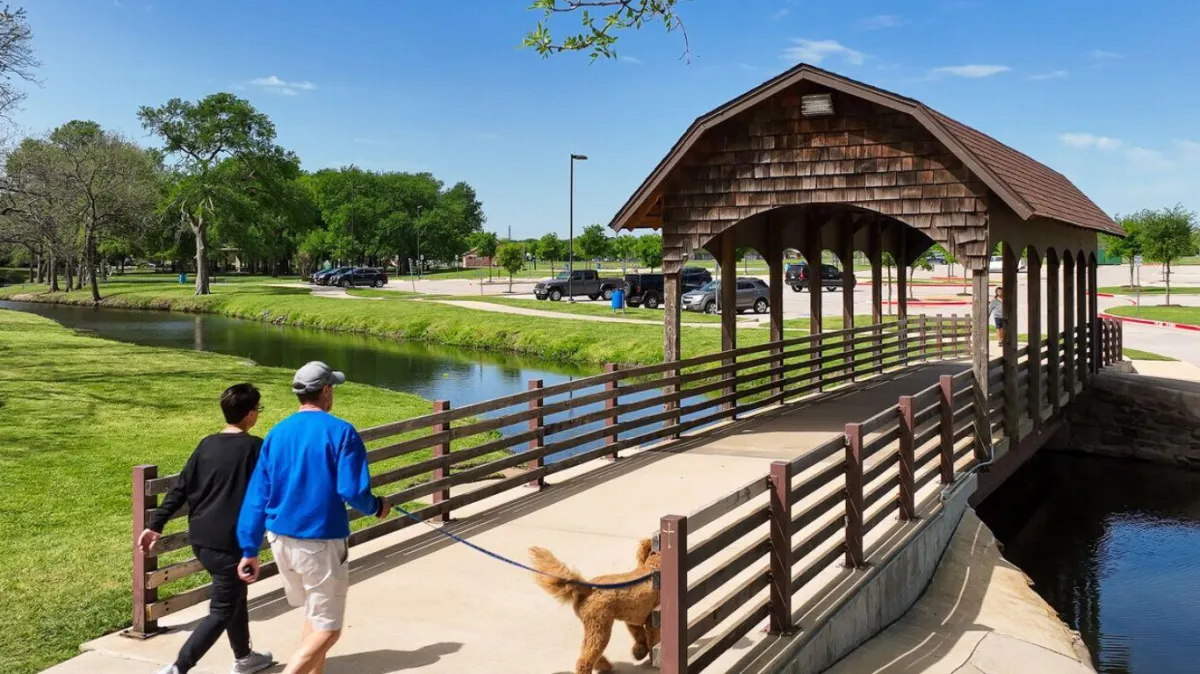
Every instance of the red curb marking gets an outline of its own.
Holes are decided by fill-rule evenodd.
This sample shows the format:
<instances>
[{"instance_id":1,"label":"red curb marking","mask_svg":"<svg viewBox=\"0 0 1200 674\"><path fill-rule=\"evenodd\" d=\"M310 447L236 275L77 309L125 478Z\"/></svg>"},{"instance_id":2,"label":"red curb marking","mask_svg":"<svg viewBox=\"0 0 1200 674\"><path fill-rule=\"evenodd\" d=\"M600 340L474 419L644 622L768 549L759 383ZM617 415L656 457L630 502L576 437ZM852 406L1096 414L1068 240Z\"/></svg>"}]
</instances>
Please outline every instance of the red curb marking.
<instances>
[{"instance_id":1,"label":"red curb marking","mask_svg":"<svg viewBox=\"0 0 1200 674\"><path fill-rule=\"evenodd\" d=\"M1105 313L1101 313L1100 316L1106 318L1126 322L1187 331L1200 332L1200 325L1187 324L1152 320L1122 316Z\"/></svg>"}]
</instances>

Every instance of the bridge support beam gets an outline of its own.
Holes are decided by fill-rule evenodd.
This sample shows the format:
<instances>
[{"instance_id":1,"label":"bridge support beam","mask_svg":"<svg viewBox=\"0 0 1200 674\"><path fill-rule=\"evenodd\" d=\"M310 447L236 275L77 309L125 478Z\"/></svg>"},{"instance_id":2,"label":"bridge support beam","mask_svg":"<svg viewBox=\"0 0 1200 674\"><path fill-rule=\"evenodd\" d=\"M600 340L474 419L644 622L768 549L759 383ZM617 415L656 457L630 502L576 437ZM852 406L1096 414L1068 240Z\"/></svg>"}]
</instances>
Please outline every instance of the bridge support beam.
<instances>
[{"instance_id":1,"label":"bridge support beam","mask_svg":"<svg viewBox=\"0 0 1200 674\"><path fill-rule=\"evenodd\" d=\"M1043 420L1042 410L1044 409L1042 393L1042 351L1043 345L1042 332L1041 281L1041 253L1032 247L1028 250L1027 261L1027 327L1029 355L1028 360L1028 388L1027 393L1028 413L1035 427L1040 426Z\"/></svg>"},{"instance_id":2,"label":"bridge support beam","mask_svg":"<svg viewBox=\"0 0 1200 674\"><path fill-rule=\"evenodd\" d=\"M854 247L855 221L851 218L845 218L842 223L839 242L838 255L843 265L843 286L842 290L843 304L843 330L853 329L855 322L855 310L854 303L856 280L854 270ZM854 367L852 352L855 347L852 338L848 336L843 339L844 343L845 359L845 370L850 376L849 381L854 381L853 373Z\"/></svg>"},{"instance_id":3,"label":"bridge support beam","mask_svg":"<svg viewBox=\"0 0 1200 674\"><path fill-rule=\"evenodd\" d=\"M1076 328L1078 335L1076 353L1076 373L1079 384L1085 387L1090 379L1090 373L1088 365L1088 346L1090 338L1090 332L1087 311L1087 261L1083 253L1079 253L1076 262L1075 270L1076 276Z\"/></svg>"},{"instance_id":4,"label":"bridge support beam","mask_svg":"<svg viewBox=\"0 0 1200 674\"><path fill-rule=\"evenodd\" d=\"M869 227L868 256L871 267L871 292L872 324L879 327L883 321L882 301L883 291L882 238L882 225L877 218L871 221ZM882 367L882 357L880 343L881 328L876 328L877 335L873 367Z\"/></svg>"},{"instance_id":5,"label":"bridge support beam","mask_svg":"<svg viewBox=\"0 0 1200 674\"><path fill-rule=\"evenodd\" d=\"M1087 273L1088 285L1087 289L1088 313L1090 331L1089 348L1091 372L1098 373L1101 368L1100 349L1101 339L1098 313L1097 294L1098 290L1097 283L1097 263L1094 255L1090 255L1087 264Z\"/></svg>"},{"instance_id":6,"label":"bridge support beam","mask_svg":"<svg viewBox=\"0 0 1200 674\"><path fill-rule=\"evenodd\" d=\"M783 299L784 277L783 248L781 241L781 233L778 227L768 227L766 250L762 252L767 261L769 273L769 338L771 342L780 342L783 338ZM772 363L772 369L782 367L783 363L781 358ZM772 395L779 395L783 390L781 385L772 389ZM782 381L782 374L772 375L772 382L778 382ZM773 354L782 354L782 349L773 349Z\"/></svg>"},{"instance_id":7,"label":"bridge support beam","mask_svg":"<svg viewBox=\"0 0 1200 674\"><path fill-rule=\"evenodd\" d=\"M681 271L677 269L668 273L664 273L664 362L678 362L681 357L681 340L680 336L681 310ZM664 420L664 426L678 425L680 419L678 415ZM663 394L667 396L677 392L678 386L670 385L663 388ZM665 403L665 411L679 408L679 401ZM676 439L679 435L671 435L669 439ZM679 374L678 370L666 374Z\"/></svg>"},{"instance_id":8,"label":"bridge support beam","mask_svg":"<svg viewBox=\"0 0 1200 674\"><path fill-rule=\"evenodd\" d=\"M1004 335L1001 345L1003 354L1003 415L1005 436L1013 443L1019 442L1019 427L1021 412L1018 402L1018 358L1017 354L1018 314L1017 270L1020 256L1007 241L1003 245L1002 276Z\"/></svg>"},{"instance_id":9,"label":"bridge support beam","mask_svg":"<svg viewBox=\"0 0 1200 674\"><path fill-rule=\"evenodd\" d=\"M906 233L902 227L897 236L898 240L894 257L897 267L897 317L900 322L899 338L900 348L900 353L906 357L908 353L908 291L908 250Z\"/></svg>"},{"instance_id":10,"label":"bridge support beam","mask_svg":"<svg viewBox=\"0 0 1200 674\"><path fill-rule=\"evenodd\" d=\"M988 304L990 300L989 293L989 276L985 261L979 261L980 268L972 269L972 317L971 330L972 368L975 380L975 455L978 461L985 461L990 455L992 440L990 415L989 374L990 349Z\"/></svg>"},{"instance_id":11,"label":"bridge support beam","mask_svg":"<svg viewBox=\"0 0 1200 674\"><path fill-rule=\"evenodd\" d=\"M1063 257L1063 311L1064 327L1063 331L1064 349L1064 378L1068 401L1074 400L1076 396L1076 374L1077 368L1076 347L1078 340L1078 334L1076 328L1076 317L1075 256L1069 253Z\"/></svg>"},{"instance_id":12,"label":"bridge support beam","mask_svg":"<svg viewBox=\"0 0 1200 674\"><path fill-rule=\"evenodd\" d=\"M720 310L721 322L721 351L730 352L737 348L736 322L737 318L737 267L735 242L732 230L721 235L719 243L720 277L720 293L716 300ZM725 375L727 386L723 388L723 395L732 396L736 391L736 371ZM731 399L723 405L723 409L730 411L732 417L736 405L736 401ZM733 366L737 358L731 356L722 361L723 366Z\"/></svg>"},{"instance_id":13,"label":"bridge support beam","mask_svg":"<svg viewBox=\"0 0 1200 674\"><path fill-rule=\"evenodd\" d=\"M1047 371L1049 398L1052 416L1057 416L1061 407L1062 385L1061 359L1060 296L1060 270L1058 254L1053 249L1047 252L1046 276L1047 286L1046 295L1048 346L1048 367Z\"/></svg>"},{"instance_id":14,"label":"bridge support beam","mask_svg":"<svg viewBox=\"0 0 1200 674\"><path fill-rule=\"evenodd\" d=\"M819 362L825 355L823 340L820 336L822 332L822 298L823 292L821 270L823 246L821 221L809 218L808 223L806 249L803 254L809 266L808 281L810 297L810 333L815 339L814 346L818 347L811 358ZM816 390L823 390L823 386L818 386Z\"/></svg>"}]
</instances>

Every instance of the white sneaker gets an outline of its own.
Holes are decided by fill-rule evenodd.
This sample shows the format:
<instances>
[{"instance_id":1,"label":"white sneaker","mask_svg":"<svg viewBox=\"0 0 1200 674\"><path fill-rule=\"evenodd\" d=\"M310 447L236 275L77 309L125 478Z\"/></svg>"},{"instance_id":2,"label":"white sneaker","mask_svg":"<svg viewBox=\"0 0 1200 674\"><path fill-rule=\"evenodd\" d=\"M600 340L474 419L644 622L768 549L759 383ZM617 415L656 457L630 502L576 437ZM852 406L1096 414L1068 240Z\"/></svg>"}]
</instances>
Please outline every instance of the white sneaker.
<instances>
[{"instance_id":1,"label":"white sneaker","mask_svg":"<svg viewBox=\"0 0 1200 674\"><path fill-rule=\"evenodd\" d=\"M274 664L273 655L269 652L260 653L252 652L244 658L236 659L230 670L231 674L253 674L270 667Z\"/></svg>"},{"instance_id":2,"label":"white sneaker","mask_svg":"<svg viewBox=\"0 0 1200 674\"><path fill-rule=\"evenodd\" d=\"M156 674L180 674L178 668L173 664L157 671Z\"/></svg>"}]
</instances>

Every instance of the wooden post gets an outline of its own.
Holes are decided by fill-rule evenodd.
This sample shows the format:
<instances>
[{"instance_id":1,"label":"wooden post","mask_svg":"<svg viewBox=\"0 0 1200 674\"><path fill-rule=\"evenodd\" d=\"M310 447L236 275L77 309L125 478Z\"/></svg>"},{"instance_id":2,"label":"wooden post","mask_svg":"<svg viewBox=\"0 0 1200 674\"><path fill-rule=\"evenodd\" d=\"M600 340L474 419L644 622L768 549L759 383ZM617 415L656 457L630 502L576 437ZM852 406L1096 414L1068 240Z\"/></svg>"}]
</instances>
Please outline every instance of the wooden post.
<instances>
[{"instance_id":1,"label":"wooden post","mask_svg":"<svg viewBox=\"0 0 1200 674\"><path fill-rule=\"evenodd\" d=\"M688 674L688 648L687 631L688 623L686 602L688 561L687 556L687 517L671 515L660 519L659 553L660 557L659 588L660 592L660 674Z\"/></svg>"},{"instance_id":2,"label":"wooden post","mask_svg":"<svg viewBox=\"0 0 1200 674\"><path fill-rule=\"evenodd\" d=\"M1089 327L1087 294L1087 264L1086 259L1081 252L1076 260L1076 330L1078 334L1076 352L1076 375L1078 384L1086 387L1090 379L1090 372L1088 362L1089 338Z\"/></svg>"},{"instance_id":3,"label":"wooden post","mask_svg":"<svg viewBox=\"0 0 1200 674\"><path fill-rule=\"evenodd\" d=\"M977 460L984 461L990 454L992 443L991 425L989 407L990 392L989 375L990 348L988 304L990 300L989 293L989 277L986 258L972 260L978 268L972 268L972 317L971 336L972 368L975 380L973 386L974 395L975 453Z\"/></svg>"},{"instance_id":4,"label":"wooden post","mask_svg":"<svg viewBox=\"0 0 1200 674\"><path fill-rule=\"evenodd\" d=\"M863 545L864 505L863 462L862 452L863 446L861 427L859 423L852 423L845 426L846 446L846 492L845 566L852 568L859 568L865 565Z\"/></svg>"},{"instance_id":5,"label":"wooden post","mask_svg":"<svg viewBox=\"0 0 1200 674\"><path fill-rule=\"evenodd\" d=\"M1028 413L1036 429L1042 425L1042 345L1041 274L1041 253L1031 246L1027 258L1027 325L1029 356L1028 361L1029 374L1028 381L1027 399Z\"/></svg>"},{"instance_id":6,"label":"wooden post","mask_svg":"<svg viewBox=\"0 0 1200 674\"><path fill-rule=\"evenodd\" d=\"M808 222L807 241L807 249L804 254L808 265L808 283L810 295L810 333L814 338L813 346L817 347L811 359L815 361L822 360L825 354L823 337L821 337L823 321L822 306L823 295L822 276L821 272L823 247L822 240L822 226L819 221L810 218ZM817 390L823 390L823 385L818 384L823 377L819 367L812 371L818 383Z\"/></svg>"},{"instance_id":7,"label":"wooden post","mask_svg":"<svg viewBox=\"0 0 1200 674\"><path fill-rule=\"evenodd\" d=\"M132 589L133 609L132 624L128 635L138 638L146 638L159 631L157 621L148 618L148 607L158 600L157 589L147 587L147 574L158 569L157 557L155 553L143 553L138 543L141 532L148 526L147 511L158 507L158 497L146 493L146 482L158 478L158 470L156 465L137 465L132 470L132 517L133 585Z\"/></svg>"},{"instance_id":8,"label":"wooden post","mask_svg":"<svg viewBox=\"0 0 1200 674\"><path fill-rule=\"evenodd\" d=\"M1116 331L1117 349L1117 361L1119 362L1124 360L1123 345L1123 323L1116 321L1114 327Z\"/></svg>"},{"instance_id":9,"label":"wooden post","mask_svg":"<svg viewBox=\"0 0 1200 674\"><path fill-rule=\"evenodd\" d=\"M941 439L940 444L940 480L942 484L951 484L954 479L954 456L953 399L953 377L949 375L941 375L939 379L939 403Z\"/></svg>"},{"instance_id":10,"label":"wooden post","mask_svg":"<svg viewBox=\"0 0 1200 674\"><path fill-rule=\"evenodd\" d=\"M1060 268L1057 250L1048 252L1046 268L1047 292L1046 304L1048 343L1047 379L1051 411L1053 416L1057 416L1061 408L1062 384L1061 361L1060 292Z\"/></svg>"},{"instance_id":11,"label":"wooden post","mask_svg":"<svg viewBox=\"0 0 1200 674\"><path fill-rule=\"evenodd\" d=\"M605 400L605 409L610 412L610 416L605 419L605 427L613 427L617 425L619 416L616 412L618 405L618 397L614 396ZM605 436L605 444L608 446L616 445L618 439L616 431ZM617 372L619 368L618 364L614 363L607 363L604 368L605 374L612 374ZM615 379L605 383L605 391L615 392L618 387L618 383ZM606 458L616 461L619 457L619 453L616 450Z\"/></svg>"},{"instance_id":12,"label":"wooden post","mask_svg":"<svg viewBox=\"0 0 1200 674\"><path fill-rule=\"evenodd\" d=\"M538 431L544 427L544 415L539 415L529 420L528 425L528 431ZM534 451L544 446L544 437L540 434L529 441L529 450ZM539 457L527 464L530 471L542 468L545 464L545 457ZM538 478L528 483L528 487L541 489L546 486L544 476L539 476ZM533 379L528 382L528 390L541 390L544 385L542 379ZM539 397L530 401L529 406L531 410L540 410L544 405L544 399Z\"/></svg>"},{"instance_id":13,"label":"wooden post","mask_svg":"<svg viewBox=\"0 0 1200 674\"><path fill-rule=\"evenodd\" d=\"M681 353L680 329L681 313L681 271L677 269L673 272L664 274L664 362L679 362ZM663 388L663 392L668 398L664 405L664 411L677 410L681 404L668 397L681 389L676 383ZM679 415L664 420L664 426L679 426ZM679 377L680 371L676 369L664 374L669 377ZM677 439L679 434L671 434L668 439Z\"/></svg>"},{"instance_id":14,"label":"wooden post","mask_svg":"<svg viewBox=\"0 0 1200 674\"><path fill-rule=\"evenodd\" d=\"M871 221L869 231L869 247L868 254L872 268L872 297L871 301L872 309L872 325L875 326L876 340L873 366L877 368L882 367L883 359L880 343L882 336L883 313L882 308L883 287L882 246L882 229L880 221L876 218Z\"/></svg>"},{"instance_id":15,"label":"wooden post","mask_svg":"<svg viewBox=\"0 0 1200 674\"><path fill-rule=\"evenodd\" d=\"M1089 352L1091 360L1091 369L1093 373L1099 372L1100 366L1100 345L1099 324L1097 300L1097 265L1094 255L1089 258L1087 265L1087 276L1088 284L1087 293L1089 324L1092 328Z\"/></svg>"},{"instance_id":16,"label":"wooden post","mask_svg":"<svg viewBox=\"0 0 1200 674\"><path fill-rule=\"evenodd\" d=\"M1018 327L1017 268L1020 256L1006 241L1003 245L1003 269L1002 273L1003 301L1003 312L1005 327L1005 337L1002 343L1003 353L1003 414L1005 434L1011 444L1019 441L1019 425L1021 414L1017 404L1018 388L1018 370L1017 341Z\"/></svg>"},{"instance_id":17,"label":"wooden post","mask_svg":"<svg viewBox=\"0 0 1200 674\"><path fill-rule=\"evenodd\" d=\"M907 233L905 227L899 227L898 242L895 256L897 267L897 317L900 322L900 340L901 366L906 365L908 356L908 280Z\"/></svg>"},{"instance_id":18,"label":"wooden post","mask_svg":"<svg viewBox=\"0 0 1200 674\"><path fill-rule=\"evenodd\" d=\"M736 323L737 319L737 273L733 232L728 230L720 238L720 291L718 299L721 321L721 350L728 353L737 349ZM723 375L727 385L722 389L723 396L730 396L736 392L737 382L737 371ZM729 418L736 416L736 400L730 400L722 405L723 409L729 412ZM736 362L736 357L731 355L721 361L723 366L733 366Z\"/></svg>"},{"instance_id":19,"label":"wooden post","mask_svg":"<svg viewBox=\"0 0 1200 674\"><path fill-rule=\"evenodd\" d=\"M770 537L771 546L770 569L771 579L769 632L775 635L789 634L793 629L792 617L792 537L793 533L790 500L792 469L789 461L776 461L771 464L770 473L771 493L770 504L771 514Z\"/></svg>"},{"instance_id":20,"label":"wooden post","mask_svg":"<svg viewBox=\"0 0 1200 674\"><path fill-rule=\"evenodd\" d=\"M783 341L783 328L784 316L783 312L784 266L780 229L772 226L768 219L768 243L766 252L769 270L769 341L776 343ZM782 383L783 373L772 375L772 382L778 385L772 388L772 395L780 395L783 391ZM772 354L779 357L770 365L773 369L782 367L784 363L782 356L783 348L777 347L772 349Z\"/></svg>"},{"instance_id":21,"label":"wooden post","mask_svg":"<svg viewBox=\"0 0 1200 674\"><path fill-rule=\"evenodd\" d=\"M841 231L839 253L843 268L843 286L842 290L843 308L843 330L850 330L843 339L844 359L844 371L849 374L849 381L854 382L853 341L855 336L853 332L855 325L855 298L856 278L854 268L854 248L853 241L855 225L853 218L843 218L841 225Z\"/></svg>"},{"instance_id":22,"label":"wooden post","mask_svg":"<svg viewBox=\"0 0 1200 674\"><path fill-rule=\"evenodd\" d=\"M900 420L899 447L899 484L900 506L899 517L901 521L910 521L916 518L915 503L915 449L914 445L915 425L915 419L914 400L912 396L900 396L899 401Z\"/></svg>"},{"instance_id":23,"label":"wooden post","mask_svg":"<svg viewBox=\"0 0 1200 674\"><path fill-rule=\"evenodd\" d=\"M434 445L434 458L448 457L450 453L450 440ZM431 502L435 505L450 498L451 494L450 488L446 487L433 493ZM439 480L449 476L450 470L446 463L433 470L432 480ZM450 402L445 400L436 400L433 404L433 413L446 412L450 410ZM451 426L448 421L433 425L432 433L436 434L448 432ZM444 523L451 521L450 511L440 514L440 521Z\"/></svg>"},{"instance_id":24,"label":"wooden post","mask_svg":"<svg viewBox=\"0 0 1200 674\"><path fill-rule=\"evenodd\" d=\"M945 323L945 317L941 314L937 314L935 318L936 322L935 329L936 349L935 351L936 359L941 360L945 357L945 333L944 329ZM955 323L951 333L952 338L957 338L957 323ZM950 350L953 352L953 348Z\"/></svg>"},{"instance_id":25,"label":"wooden post","mask_svg":"<svg viewBox=\"0 0 1200 674\"><path fill-rule=\"evenodd\" d=\"M1068 402L1076 398L1076 384L1077 360L1075 352L1078 338L1076 327L1076 316L1075 303L1076 299L1075 280L1076 276L1074 271L1075 265L1073 254L1067 254L1063 260L1063 308L1064 326L1063 330L1064 350L1064 378Z\"/></svg>"}]
</instances>

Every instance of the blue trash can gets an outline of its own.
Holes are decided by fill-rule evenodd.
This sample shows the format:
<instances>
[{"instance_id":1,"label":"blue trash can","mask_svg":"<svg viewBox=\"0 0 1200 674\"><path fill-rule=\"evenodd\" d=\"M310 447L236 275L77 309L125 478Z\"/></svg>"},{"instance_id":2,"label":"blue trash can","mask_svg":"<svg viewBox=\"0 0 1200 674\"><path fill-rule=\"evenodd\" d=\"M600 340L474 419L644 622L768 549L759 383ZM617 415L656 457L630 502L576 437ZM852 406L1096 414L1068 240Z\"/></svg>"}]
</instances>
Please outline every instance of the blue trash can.
<instances>
[{"instance_id":1,"label":"blue trash can","mask_svg":"<svg viewBox=\"0 0 1200 674\"><path fill-rule=\"evenodd\" d=\"M187 282L187 276L186 272L184 272L179 274L179 283L182 284L186 284Z\"/></svg>"}]
</instances>

